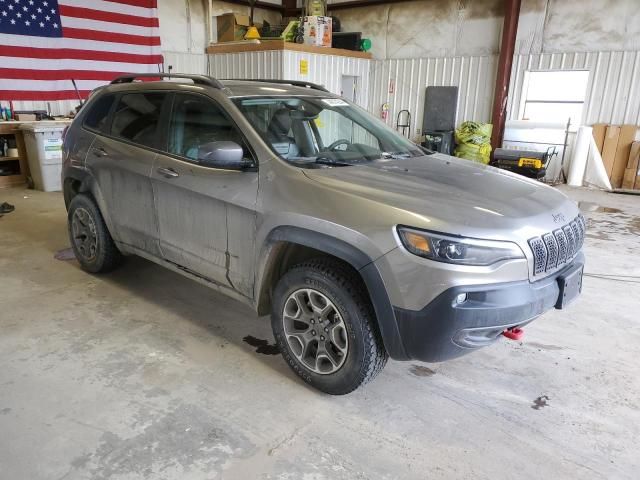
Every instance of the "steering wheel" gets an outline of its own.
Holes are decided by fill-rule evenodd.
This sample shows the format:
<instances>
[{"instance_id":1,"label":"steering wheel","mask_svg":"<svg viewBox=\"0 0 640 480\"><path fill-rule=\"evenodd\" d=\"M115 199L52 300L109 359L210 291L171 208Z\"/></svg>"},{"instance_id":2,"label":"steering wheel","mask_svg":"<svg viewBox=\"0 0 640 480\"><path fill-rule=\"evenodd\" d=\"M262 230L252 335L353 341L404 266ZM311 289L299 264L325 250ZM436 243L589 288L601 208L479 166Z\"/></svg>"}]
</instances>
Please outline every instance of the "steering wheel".
<instances>
[{"instance_id":1,"label":"steering wheel","mask_svg":"<svg viewBox=\"0 0 640 480\"><path fill-rule=\"evenodd\" d=\"M335 151L336 147L340 146L341 145L350 145L351 143L349 140L345 139L338 139L329 145L326 150L333 151Z\"/></svg>"}]
</instances>

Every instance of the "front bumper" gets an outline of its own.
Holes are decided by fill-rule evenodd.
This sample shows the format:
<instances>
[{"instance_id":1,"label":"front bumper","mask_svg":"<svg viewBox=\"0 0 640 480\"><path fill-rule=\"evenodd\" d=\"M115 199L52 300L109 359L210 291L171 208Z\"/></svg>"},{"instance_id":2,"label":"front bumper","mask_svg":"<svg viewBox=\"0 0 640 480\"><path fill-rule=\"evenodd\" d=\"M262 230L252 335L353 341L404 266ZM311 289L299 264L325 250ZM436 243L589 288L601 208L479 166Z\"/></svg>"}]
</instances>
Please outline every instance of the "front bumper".
<instances>
[{"instance_id":1,"label":"front bumper","mask_svg":"<svg viewBox=\"0 0 640 480\"><path fill-rule=\"evenodd\" d=\"M559 279L584 266L584 255L580 252L570 265L552 275L536 282L523 281L494 284L451 287L439 295L421 310L415 311L394 307L394 312L402 345L408 358L429 362L438 362L458 357L496 341L505 329L525 325L546 311L559 305L560 288ZM458 294L466 294L466 300L459 304L457 300Z\"/></svg>"}]
</instances>

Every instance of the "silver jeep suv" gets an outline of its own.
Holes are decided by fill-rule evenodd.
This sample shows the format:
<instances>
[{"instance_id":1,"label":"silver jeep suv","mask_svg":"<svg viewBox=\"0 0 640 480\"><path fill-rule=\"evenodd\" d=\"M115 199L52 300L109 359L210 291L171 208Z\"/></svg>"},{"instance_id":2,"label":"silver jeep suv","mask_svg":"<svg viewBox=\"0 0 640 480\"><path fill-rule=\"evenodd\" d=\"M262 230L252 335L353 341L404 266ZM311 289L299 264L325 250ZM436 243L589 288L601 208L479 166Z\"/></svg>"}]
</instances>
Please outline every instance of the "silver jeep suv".
<instances>
[{"instance_id":1,"label":"silver jeep suv","mask_svg":"<svg viewBox=\"0 0 640 480\"><path fill-rule=\"evenodd\" d=\"M144 75L127 75L94 92L65 134L63 181L71 243L82 268L93 273L111 271L126 254L137 254L252 306L260 316L270 312L274 337L287 363L302 379L326 393L346 394L376 376L388 359L442 362L494 342L503 334L516 337L521 327L551 308L562 308L580 293L584 257L581 251L586 225L575 204L553 188L505 171L432 152L415 145L355 105L315 85L301 82L218 80L202 75L161 75L171 81L137 81Z\"/></svg>"}]
</instances>

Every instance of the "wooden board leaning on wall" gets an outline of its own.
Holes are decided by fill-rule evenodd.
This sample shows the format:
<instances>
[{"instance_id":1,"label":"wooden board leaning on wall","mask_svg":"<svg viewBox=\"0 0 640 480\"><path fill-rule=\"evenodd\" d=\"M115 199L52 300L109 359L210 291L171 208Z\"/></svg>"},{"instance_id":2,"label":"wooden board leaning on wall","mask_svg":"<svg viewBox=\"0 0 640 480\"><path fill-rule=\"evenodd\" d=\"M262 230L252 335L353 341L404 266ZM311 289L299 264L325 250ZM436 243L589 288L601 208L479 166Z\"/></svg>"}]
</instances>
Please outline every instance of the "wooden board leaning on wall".
<instances>
[{"instance_id":1,"label":"wooden board leaning on wall","mask_svg":"<svg viewBox=\"0 0 640 480\"><path fill-rule=\"evenodd\" d=\"M640 147L640 142L635 141L638 131L638 125L619 125L596 124L593 127L593 134L595 142L601 154L604 166L613 188L634 189L640 190L640 175L638 175Z\"/></svg>"}]
</instances>

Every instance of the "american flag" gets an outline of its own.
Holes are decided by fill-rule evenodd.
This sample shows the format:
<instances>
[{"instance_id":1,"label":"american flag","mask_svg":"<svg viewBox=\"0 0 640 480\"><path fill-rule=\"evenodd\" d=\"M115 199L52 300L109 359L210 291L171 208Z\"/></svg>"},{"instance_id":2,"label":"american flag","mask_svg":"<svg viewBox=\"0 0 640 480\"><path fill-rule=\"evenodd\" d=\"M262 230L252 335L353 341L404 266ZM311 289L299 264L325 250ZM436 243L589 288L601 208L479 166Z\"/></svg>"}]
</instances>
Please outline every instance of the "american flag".
<instances>
[{"instance_id":1,"label":"american flag","mask_svg":"<svg viewBox=\"0 0 640 480\"><path fill-rule=\"evenodd\" d=\"M157 0L0 0L0 100L60 100L77 98L71 79L75 80L84 99L91 90L110 81L119 74L128 72L145 73L158 72L162 60L157 12Z\"/></svg>"}]
</instances>

